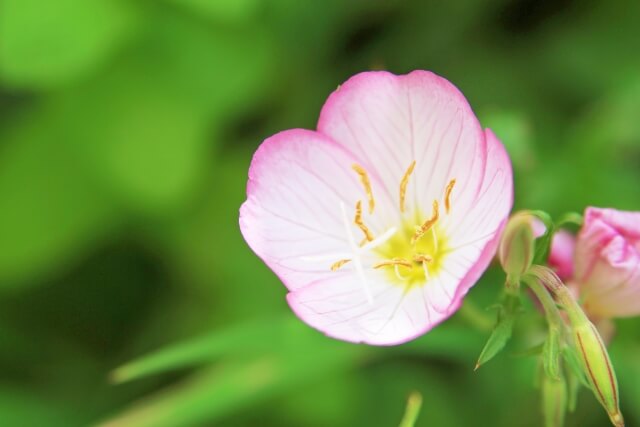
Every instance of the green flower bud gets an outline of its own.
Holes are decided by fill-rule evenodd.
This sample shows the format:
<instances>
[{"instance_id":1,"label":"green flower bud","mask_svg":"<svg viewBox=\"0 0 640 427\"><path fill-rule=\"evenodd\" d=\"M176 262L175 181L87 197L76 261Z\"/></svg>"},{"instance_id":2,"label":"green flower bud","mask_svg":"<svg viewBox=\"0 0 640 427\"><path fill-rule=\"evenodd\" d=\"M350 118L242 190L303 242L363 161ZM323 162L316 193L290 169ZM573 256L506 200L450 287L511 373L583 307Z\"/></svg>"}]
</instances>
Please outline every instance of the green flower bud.
<instances>
[{"instance_id":1,"label":"green flower bud","mask_svg":"<svg viewBox=\"0 0 640 427\"><path fill-rule=\"evenodd\" d=\"M510 218L503 233L498 251L498 256L501 264L504 270L507 274L507 285L516 287L521 275L525 273L531 266L535 253L535 240L533 226L534 216L526 211L522 211L515 214Z\"/></svg>"},{"instance_id":2,"label":"green flower bud","mask_svg":"<svg viewBox=\"0 0 640 427\"><path fill-rule=\"evenodd\" d=\"M624 420L619 407L619 397L617 379L606 348L596 327L592 324L568 290L554 272L543 266L533 266L530 270L531 274L539 279L555 295L556 299L566 312L569 318L570 329L573 342L580 364L592 390L598 400L607 412L613 425L617 427L624 427Z\"/></svg>"},{"instance_id":3,"label":"green flower bud","mask_svg":"<svg viewBox=\"0 0 640 427\"><path fill-rule=\"evenodd\" d=\"M579 325L574 325L572 332L574 343L578 351L578 355L584 371L595 395L607 412L612 422L616 427L620 427L624 426L624 421L619 408L619 401L618 386L616 376L605 346L595 326L591 322L587 321Z\"/></svg>"},{"instance_id":4,"label":"green flower bud","mask_svg":"<svg viewBox=\"0 0 640 427\"><path fill-rule=\"evenodd\" d=\"M564 424L565 416L567 408L567 386L565 380L561 378L559 379L550 378L549 376L544 375L542 386L542 399L543 411L545 422L545 427L562 427Z\"/></svg>"}]
</instances>

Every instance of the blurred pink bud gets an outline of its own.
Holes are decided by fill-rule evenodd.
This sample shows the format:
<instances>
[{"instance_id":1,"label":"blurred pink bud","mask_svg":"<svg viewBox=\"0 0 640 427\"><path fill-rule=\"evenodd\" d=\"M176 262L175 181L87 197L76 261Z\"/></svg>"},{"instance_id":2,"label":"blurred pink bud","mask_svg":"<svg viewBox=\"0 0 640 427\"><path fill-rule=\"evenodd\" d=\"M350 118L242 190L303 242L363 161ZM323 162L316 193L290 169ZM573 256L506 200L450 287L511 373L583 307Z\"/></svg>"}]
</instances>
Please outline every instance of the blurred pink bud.
<instances>
[{"instance_id":1,"label":"blurred pink bud","mask_svg":"<svg viewBox=\"0 0 640 427\"><path fill-rule=\"evenodd\" d=\"M578 285L585 309L593 316L604 318L634 316L640 314L640 212L629 212L589 207L585 212L584 223L576 241L575 256L575 281Z\"/></svg>"},{"instance_id":2,"label":"blurred pink bud","mask_svg":"<svg viewBox=\"0 0 640 427\"><path fill-rule=\"evenodd\" d=\"M565 230L559 230L554 234L548 260L549 265L558 275L564 282L568 281L573 277L574 269L574 264L575 238L571 233ZM545 233L546 229L545 225L538 219L534 217L532 225L535 237L539 238Z\"/></svg>"},{"instance_id":3,"label":"blurred pink bud","mask_svg":"<svg viewBox=\"0 0 640 427\"><path fill-rule=\"evenodd\" d=\"M550 266L564 282L572 278L574 273L574 255L576 240L572 234L565 230L560 230L554 234L548 262Z\"/></svg>"}]
</instances>

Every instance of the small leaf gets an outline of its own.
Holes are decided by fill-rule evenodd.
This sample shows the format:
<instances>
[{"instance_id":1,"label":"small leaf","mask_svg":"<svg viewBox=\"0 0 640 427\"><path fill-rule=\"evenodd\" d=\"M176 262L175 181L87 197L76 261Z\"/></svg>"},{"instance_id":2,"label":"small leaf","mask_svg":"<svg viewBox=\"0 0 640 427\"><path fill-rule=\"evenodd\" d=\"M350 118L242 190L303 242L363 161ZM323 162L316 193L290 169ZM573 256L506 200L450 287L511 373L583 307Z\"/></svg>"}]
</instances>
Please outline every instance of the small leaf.
<instances>
[{"instance_id":1,"label":"small leaf","mask_svg":"<svg viewBox=\"0 0 640 427\"><path fill-rule=\"evenodd\" d=\"M499 310L497 323L480 355L475 367L477 369L498 354L504 347L511 337L513 328L516 318L520 311L520 297L515 295L506 294L503 298L503 302Z\"/></svg>"}]
</instances>

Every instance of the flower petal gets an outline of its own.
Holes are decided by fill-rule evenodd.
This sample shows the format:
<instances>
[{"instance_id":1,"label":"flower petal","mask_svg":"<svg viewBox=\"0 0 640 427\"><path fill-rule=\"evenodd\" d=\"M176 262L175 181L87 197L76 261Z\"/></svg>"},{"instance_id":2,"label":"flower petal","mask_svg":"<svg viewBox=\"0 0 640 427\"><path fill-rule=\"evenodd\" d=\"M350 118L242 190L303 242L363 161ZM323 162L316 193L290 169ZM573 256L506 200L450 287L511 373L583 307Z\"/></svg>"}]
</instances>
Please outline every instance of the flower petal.
<instances>
[{"instance_id":1,"label":"flower petal","mask_svg":"<svg viewBox=\"0 0 640 427\"><path fill-rule=\"evenodd\" d=\"M584 305L590 314L604 318L632 316L640 314L640 257L635 250L629 250L628 243L620 236L615 236L601 250L602 257L597 260L590 273L586 282L581 283L581 291L584 297Z\"/></svg>"},{"instance_id":2,"label":"flower petal","mask_svg":"<svg viewBox=\"0 0 640 427\"><path fill-rule=\"evenodd\" d=\"M577 238L575 255L576 279L580 287L580 292L584 299L584 305L591 315L605 317L618 317L640 315L640 213L618 211L611 209L588 208L585 213L583 226Z\"/></svg>"},{"instance_id":3,"label":"flower petal","mask_svg":"<svg viewBox=\"0 0 640 427\"><path fill-rule=\"evenodd\" d=\"M333 272L329 269L333 263L343 258L349 258L350 249L339 204L344 203L351 212L355 210L354 204L356 200L367 200L358 176L352 169L354 159L346 150L318 132L295 129L279 133L264 142L254 156L249 173L249 182L247 188L247 200L240 209L240 226L243 236L250 246L281 279L290 290L304 286L313 281L328 275L341 275L341 271ZM376 211L376 215L364 217L373 233L384 232L386 223L384 212ZM380 180L371 174L372 185L376 186ZM355 234L361 232L354 225L350 224Z\"/></svg>"},{"instance_id":4,"label":"flower petal","mask_svg":"<svg viewBox=\"0 0 640 427\"><path fill-rule=\"evenodd\" d=\"M578 235L575 256L576 278L581 283L589 282L589 277L598 259L603 256L603 249L617 236L621 236L634 251L640 252L640 213L619 211L612 209L603 209L590 207L585 211L583 227ZM607 251L607 261L613 265L617 263L617 252Z\"/></svg>"},{"instance_id":5,"label":"flower petal","mask_svg":"<svg viewBox=\"0 0 640 427\"><path fill-rule=\"evenodd\" d=\"M452 178L457 180L453 193L455 209L464 212L463 208L457 208L455 199L465 192L474 194L479 190L485 158L484 135L476 118L463 95L448 81L428 71L415 71L407 75L397 76L387 72L365 72L352 77L330 96L322 109L317 129L347 148L369 169L376 170L386 186L389 197L393 200L399 200L398 187L409 165L416 160L414 175L408 182L407 199L414 201L408 205L420 207L428 215L433 199L442 200L446 186Z\"/></svg>"},{"instance_id":6,"label":"flower petal","mask_svg":"<svg viewBox=\"0 0 640 427\"><path fill-rule=\"evenodd\" d=\"M452 314L460 305L463 297L487 267L494 254L513 202L511 166L503 146L490 131L482 131L466 100L452 84L431 73L417 70L403 77L381 72L362 73L352 78L329 97L321 113L317 132L297 130L280 133L264 142L252 161L247 201L241 209L241 229L252 249L279 275L289 289L288 301L300 318L330 336L349 341L383 345L399 344L421 335ZM440 214L436 216L439 247L437 255L442 257L423 285L389 281L388 271L370 268L376 261L373 253L358 255L337 271L330 271L331 263L365 251L357 247L351 234L362 232L345 211L357 200L367 201L354 164L361 166L368 174L376 197L376 213L363 218L376 236L384 236L415 221L418 226L430 216L434 199L441 203Z\"/></svg>"},{"instance_id":7,"label":"flower petal","mask_svg":"<svg viewBox=\"0 0 640 427\"><path fill-rule=\"evenodd\" d=\"M480 189L468 202L469 206L463 215L451 215L451 221L445 222L450 237L451 254L446 258L459 259L458 264L467 265L468 269L467 273L458 285L452 305L457 308L461 299L474 284L488 266L496 250L502 230L506 224L513 202L513 178L510 160L503 146L491 131L486 129L486 165L483 176L480 180Z\"/></svg>"},{"instance_id":8,"label":"flower petal","mask_svg":"<svg viewBox=\"0 0 640 427\"><path fill-rule=\"evenodd\" d=\"M620 234L624 235L627 240L634 242L640 239L640 212L621 211L613 209L590 207L586 209L584 220L585 224L598 219L608 224Z\"/></svg>"},{"instance_id":9,"label":"flower petal","mask_svg":"<svg viewBox=\"0 0 640 427\"><path fill-rule=\"evenodd\" d=\"M385 274L378 271L368 271L367 281L374 298L371 304L360 287L354 274L335 276L312 283L308 286L288 294L287 299L293 311L308 324L331 337L351 342L378 345L393 345L402 343L413 339L429 330L448 316L435 311L426 298L423 288L415 287L408 290L399 285L390 285Z\"/></svg>"}]
</instances>

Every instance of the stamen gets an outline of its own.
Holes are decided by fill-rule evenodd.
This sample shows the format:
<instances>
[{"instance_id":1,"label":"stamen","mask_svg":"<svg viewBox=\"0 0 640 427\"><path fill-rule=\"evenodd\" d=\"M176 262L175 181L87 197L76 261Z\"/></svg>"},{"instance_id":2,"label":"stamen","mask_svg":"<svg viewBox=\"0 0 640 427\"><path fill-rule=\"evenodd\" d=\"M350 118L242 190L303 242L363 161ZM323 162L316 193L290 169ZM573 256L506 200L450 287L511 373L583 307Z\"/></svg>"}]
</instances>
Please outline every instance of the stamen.
<instances>
[{"instance_id":1,"label":"stamen","mask_svg":"<svg viewBox=\"0 0 640 427\"><path fill-rule=\"evenodd\" d=\"M422 264L423 272L424 270L425 279L429 280L430 276L428 270L428 264L432 262L433 262L433 258L430 256L425 254L417 253L416 253L413 258L414 261Z\"/></svg>"},{"instance_id":2,"label":"stamen","mask_svg":"<svg viewBox=\"0 0 640 427\"><path fill-rule=\"evenodd\" d=\"M367 173L364 168L357 164L353 164L352 168L359 176L362 184L365 190L368 200L368 204L369 214L373 213L375 205L375 202L369 178Z\"/></svg>"},{"instance_id":3,"label":"stamen","mask_svg":"<svg viewBox=\"0 0 640 427\"><path fill-rule=\"evenodd\" d=\"M422 226L416 228L416 231L411 240L411 244L415 244L418 239L419 239L436 224L439 218L439 205L436 199L433 202L432 216L424 222Z\"/></svg>"},{"instance_id":4,"label":"stamen","mask_svg":"<svg viewBox=\"0 0 640 427\"><path fill-rule=\"evenodd\" d=\"M366 297L369 304L373 304L373 297L371 293L365 276L363 267L360 259L359 248L356 244L347 216L345 204L340 201L340 206L343 222L349 245L353 253L353 261L356 272L359 278Z\"/></svg>"},{"instance_id":5,"label":"stamen","mask_svg":"<svg viewBox=\"0 0 640 427\"><path fill-rule=\"evenodd\" d=\"M410 165L404 175L401 181L400 186L400 211L403 212L406 210L404 205L407 185L408 185L408 181L414 169L416 163L414 159Z\"/></svg>"},{"instance_id":6,"label":"stamen","mask_svg":"<svg viewBox=\"0 0 640 427\"><path fill-rule=\"evenodd\" d=\"M365 235L368 242L374 240L374 236L368 228L364 223L362 219L362 205L361 201L357 201L356 206L356 212L354 221L356 225L360 228Z\"/></svg>"},{"instance_id":7,"label":"stamen","mask_svg":"<svg viewBox=\"0 0 640 427\"><path fill-rule=\"evenodd\" d=\"M450 181L446 187L445 192L445 210L448 215L450 211L450 197L453 189L456 183L456 179L455 178Z\"/></svg>"},{"instance_id":8,"label":"stamen","mask_svg":"<svg viewBox=\"0 0 640 427\"><path fill-rule=\"evenodd\" d=\"M335 271L341 268L342 266L351 261L351 259L342 259L336 262L331 265L331 271Z\"/></svg>"},{"instance_id":9,"label":"stamen","mask_svg":"<svg viewBox=\"0 0 640 427\"><path fill-rule=\"evenodd\" d=\"M433 258L430 256L425 254L417 253L416 253L413 258L414 261L417 262L425 262L429 263L433 261Z\"/></svg>"},{"instance_id":10,"label":"stamen","mask_svg":"<svg viewBox=\"0 0 640 427\"><path fill-rule=\"evenodd\" d=\"M392 259L383 261L374 265L373 268L376 269L388 266L402 266L410 268L414 267L413 266L411 262L403 258L394 258Z\"/></svg>"}]
</instances>

